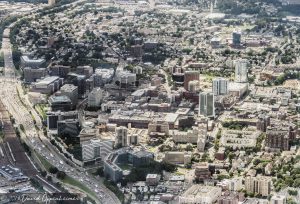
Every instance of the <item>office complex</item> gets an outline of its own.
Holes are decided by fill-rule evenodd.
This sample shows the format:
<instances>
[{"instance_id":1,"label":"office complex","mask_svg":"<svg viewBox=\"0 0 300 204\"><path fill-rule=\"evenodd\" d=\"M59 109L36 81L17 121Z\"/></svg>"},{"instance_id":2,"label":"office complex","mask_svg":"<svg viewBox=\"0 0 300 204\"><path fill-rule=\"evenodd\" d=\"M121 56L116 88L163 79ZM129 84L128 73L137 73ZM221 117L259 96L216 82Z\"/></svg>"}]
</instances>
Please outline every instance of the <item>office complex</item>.
<instances>
[{"instance_id":1,"label":"office complex","mask_svg":"<svg viewBox=\"0 0 300 204\"><path fill-rule=\"evenodd\" d=\"M74 107L75 107L77 103L78 99L78 87L71 84L66 84L62 86L60 90L62 96L63 95L69 97L70 101L71 100L73 108Z\"/></svg>"},{"instance_id":2,"label":"office complex","mask_svg":"<svg viewBox=\"0 0 300 204\"><path fill-rule=\"evenodd\" d=\"M100 151L101 145L101 141L98 139L92 139L89 141L84 142L81 144L82 150L82 157L83 161L89 161L99 159L101 158Z\"/></svg>"},{"instance_id":3,"label":"office complex","mask_svg":"<svg viewBox=\"0 0 300 204\"><path fill-rule=\"evenodd\" d=\"M24 82L29 83L36 82L36 81L45 77L46 77L47 71L47 69L45 68L39 68L33 69L29 67L25 67L23 70L24 76Z\"/></svg>"},{"instance_id":4,"label":"office complex","mask_svg":"<svg viewBox=\"0 0 300 204\"><path fill-rule=\"evenodd\" d=\"M20 64L21 68L29 67L32 68L37 68L44 67L46 66L45 61L46 63L45 59L32 59L28 57L30 56L21 56L20 61L21 61Z\"/></svg>"},{"instance_id":5,"label":"office complex","mask_svg":"<svg viewBox=\"0 0 300 204\"><path fill-rule=\"evenodd\" d=\"M61 96L57 96L53 95L49 98L48 102L50 106L52 111L70 111L72 108L72 103L69 97L64 95Z\"/></svg>"}]
</instances>

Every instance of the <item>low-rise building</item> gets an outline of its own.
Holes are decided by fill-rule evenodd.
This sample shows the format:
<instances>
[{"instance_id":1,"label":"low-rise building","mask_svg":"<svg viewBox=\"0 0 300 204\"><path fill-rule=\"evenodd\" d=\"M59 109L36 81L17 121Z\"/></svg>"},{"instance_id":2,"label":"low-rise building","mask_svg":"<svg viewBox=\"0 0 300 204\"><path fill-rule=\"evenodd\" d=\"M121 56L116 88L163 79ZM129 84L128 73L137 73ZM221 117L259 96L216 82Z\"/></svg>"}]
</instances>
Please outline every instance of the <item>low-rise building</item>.
<instances>
[{"instance_id":1,"label":"low-rise building","mask_svg":"<svg viewBox=\"0 0 300 204\"><path fill-rule=\"evenodd\" d=\"M95 108L100 107L101 103L103 100L104 94L104 90L102 90L102 89L98 87L99 88L94 88L88 95L88 107L90 107Z\"/></svg>"},{"instance_id":2,"label":"low-rise building","mask_svg":"<svg viewBox=\"0 0 300 204\"><path fill-rule=\"evenodd\" d=\"M37 92L39 92L45 94L51 94L59 90L59 89L63 84L63 79L55 76L51 76L53 77L47 77L41 80L34 83L32 87L32 91Z\"/></svg>"},{"instance_id":3,"label":"low-rise building","mask_svg":"<svg viewBox=\"0 0 300 204\"><path fill-rule=\"evenodd\" d=\"M147 185L151 185L149 186L154 185L158 185L160 179L160 175L156 174L147 174L146 179L146 181Z\"/></svg>"},{"instance_id":4,"label":"low-rise building","mask_svg":"<svg viewBox=\"0 0 300 204\"><path fill-rule=\"evenodd\" d=\"M270 201L270 204L285 204L287 203L287 199L286 196L282 195L273 195Z\"/></svg>"},{"instance_id":5,"label":"low-rise building","mask_svg":"<svg viewBox=\"0 0 300 204\"><path fill-rule=\"evenodd\" d=\"M209 171L209 167L208 163L203 162L205 163L200 163L196 166L195 171L195 180L198 181L203 181L207 179L210 179L211 177L211 172Z\"/></svg>"},{"instance_id":6,"label":"low-rise building","mask_svg":"<svg viewBox=\"0 0 300 204\"><path fill-rule=\"evenodd\" d=\"M49 99L48 101L52 111L70 111L72 108L72 103L69 97L64 95L60 96L58 96L52 95Z\"/></svg>"},{"instance_id":7,"label":"low-rise building","mask_svg":"<svg viewBox=\"0 0 300 204\"><path fill-rule=\"evenodd\" d=\"M25 83L29 83L36 82L36 81L45 77L46 77L47 73L47 69L45 68L41 68L33 69L29 67L25 67L23 70L24 75L24 79Z\"/></svg>"},{"instance_id":8,"label":"low-rise building","mask_svg":"<svg viewBox=\"0 0 300 204\"><path fill-rule=\"evenodd\" d=\"M190 204L199 203L212 204L216 202L219 196L221 196L221 188L212 186L194 185L193 185L188 189L187 189L183 194L179 196L179 204Z\"/></svg>"},{"instance_id":9,"label":"low-rise building","mask_svg":"<svg viewBox=\"0 0 300 204\"><path fill-rule=\"evenodd\" d=\"M65 95L65 96L69 97L72 103L72 106L75 107L78 101L78 87L71 84L66 84L62 86L60 90L61 94L61 95Z\"/></svg>"},{"instance_id":10,"label":"low-rise building","mask_svg":"<svg viewBox=\"0 0 300 204\"><path fill-rule=\"evenodd\" d=\"M164 161L169 162L167 163L178 164L189 164L191 161L191 155L185 152L166 152L165 154Z\"/></svg>"}]
</instances>

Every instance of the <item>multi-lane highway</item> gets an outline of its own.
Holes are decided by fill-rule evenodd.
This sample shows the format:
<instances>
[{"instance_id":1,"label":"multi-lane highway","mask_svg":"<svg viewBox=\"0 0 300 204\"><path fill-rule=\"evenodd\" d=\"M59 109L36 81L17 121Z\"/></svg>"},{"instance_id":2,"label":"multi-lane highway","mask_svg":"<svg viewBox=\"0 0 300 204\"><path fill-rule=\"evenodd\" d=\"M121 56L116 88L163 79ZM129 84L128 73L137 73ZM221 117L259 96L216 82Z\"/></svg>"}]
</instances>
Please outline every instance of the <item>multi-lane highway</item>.
<instances>
[{"instance_id":1,"label":"multi-lane highway","mask_svg":"<svg viewBox=\"0 0 300 204\"><path fill-rule=\"evenodd\" d=\"M22 138L27 144L29 146L42 156L49 162L60 170L66 172L67 175L80 182L94 192L91 196L99 203L120 203L117 197L103 185L103 183L96 179L91 175L84 171L84 169L73 164L66 158L50 143L49 138L46 137L41 130L42 126L42 123L36 112L25 96L20 82L15 76L15 69L12 58L11 44L8 38L4 38L2 44L4 56L5 67L4 71L5 75L0 80L0 98L8 111L15 119L16 124L22 124L25 130L22 134ZM8 37L9 35L9 27L5 31ZM34 125L33 116L36 121L36 126Z\"/></svg>"}]
</instances>

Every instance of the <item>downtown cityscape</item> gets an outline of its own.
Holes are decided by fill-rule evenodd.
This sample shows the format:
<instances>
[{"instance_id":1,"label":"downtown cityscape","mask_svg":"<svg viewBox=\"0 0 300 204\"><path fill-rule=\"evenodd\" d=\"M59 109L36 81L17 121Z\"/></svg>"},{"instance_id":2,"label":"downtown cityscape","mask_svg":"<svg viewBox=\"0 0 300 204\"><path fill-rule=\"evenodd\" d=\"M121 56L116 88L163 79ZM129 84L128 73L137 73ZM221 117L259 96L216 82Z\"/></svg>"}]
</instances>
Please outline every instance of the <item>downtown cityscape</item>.
<instances>
[{"instance_id":1,"label":"downtown cityscape","mask_svg":"<svg viewBox=\"0 0 300 204\"><path fill-rule=\"evenodd\" d=\"M154 204L300 204L300 4L300 0L26 0L0 1L0 204L21 203Z\"/></svg>"}]
</instances>

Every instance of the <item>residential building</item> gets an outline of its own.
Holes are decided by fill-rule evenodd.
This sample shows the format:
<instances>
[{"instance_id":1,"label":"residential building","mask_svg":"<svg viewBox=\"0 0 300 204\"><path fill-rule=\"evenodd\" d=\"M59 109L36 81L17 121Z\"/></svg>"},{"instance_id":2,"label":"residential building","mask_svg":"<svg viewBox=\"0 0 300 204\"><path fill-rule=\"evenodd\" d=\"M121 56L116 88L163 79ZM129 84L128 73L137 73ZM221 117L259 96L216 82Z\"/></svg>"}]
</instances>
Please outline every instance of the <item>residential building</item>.
<instances>
[{"instance_id":1,"label":"residential building","mask_svg":"<svg viewBox=\"0 0 300 204\"><path fill-rule=\"evenodd\" d=\"M258 116L258 120L256 126L258 131L259 130L263 132L266 132L267 128L270 124L270 116L269 116L265 114L261 114Z\"/></svg>"},{"instance_id":2,"label":"residential building","mask_svg":"<svg viewBox=\"0 0 300 204\"><path fill-rule=\"evenodd\" d=\"M219 196L221 196L221 188L212 186L205 186L197 184L195 185L193 185L189 188L181 195L179 197L179 204L193 204L195 203L212 204L216 202Z\"/></svg>"},{"instance_id":3,"label":"residential building","mask_svg":"<svg viewBox=\"0 0 300 204\"><path fill-rule=\"evenodd\" d=\"M288 124L282 124L278 123L276 124L271 124L271 126L268 126L266 130L266 137L265 144L267 148L273 149L277 149L284 150L284 151L289 150L289 141L296 137L297 131L296 129L293 125L289 126Z\"/></svg>"},{"instance_id":4,"label":"residential building","mask_svg":"<svg viewBox=\"0 0 300 204\"><path fill-rule=\"evenodd\" d=\"M203 163L200 163L196 166L195 171L195 180L198 181L203 181L207 179L210 179L211 177L211 172L209 170L209 164L205 162L201 162Z\"/></svg>"},{"instance_id":5,"label":"residential building","mask_svg":"<svg viewBox=\"0 0 300 204\"><path fill-rule=\"evenodd\" d=\"M245 189L247 192L261 194L259 195L265 196L269 196L271 191L271 177L263 176L255 176L257 177L248 176L245 180Z\"/></svg>"},{"instance_id":6,"label":"residential building","mask_svg":"<svg viewBox=\"0 0 300 204\"><path fill-rule=\"evenodd\" d=\"M116 141L115 145L118 147L119 146L124 147L128 145L127 139L128 139L127 135L128 133L128 129L126 127L122 126L118 127L117 127L115 131L116 136L114 137L116 137Z\"/></svg>"},{"instance_id":7,"label":"residential building","mask_svg":"<svg viewBox=\"0 0 300 204\"><path fill-rule=\"evenodd\" d=\"M188 90L189 87L188 86L190 81L198 81L200 80L200 76L199 71L194 71L188 70L190 71L185 71L184 74L184 86L185 90Z\"/></svg>"},{"instance_id":8,"label":"residential building","mask_svg":"<svg viewBox=\"0 0 300 204\"><path fill-rule=\"evenodd\" d=\"M201 92L199 95L199 115L204 115L202 116L210 117L214 118L215 117L215 113L214 94L209 92Z\"/></svg>"},{"instance_id":9,"label":"residential building","mask_svg":"<svg viewBox=\"0 0 300 204\"><path fill-rule=\"evenodd\" d=\"M193 127L187 131L185 131L173 130L171 134L174 141L174 142L179 143L197 143L198 139L198 128L194 126L195 127Z\"/></svg>"},{"instance_id":10,"label":"residential building","mask_svg":"<svg viewBox=\"0 0 300 204\"><path fill-rule=\"evenodd\" d=\"M189 164L191 161L191 155L189 153L183 152L166 152L165 154L164 161L169 162L167 163L178 164Z\"/></svg>"},{"instance_id":11,"label":"residential building","mask_svg":"<svg viewBox=\"0 0 300 204\"><path fill-rule=\"evenodd\" d=\"M235 82L240 83L247 83L248 81L248 61L244 59L240 59L235 62Z\"/></svg>"},{"instance_id":12,"label":"residential building","mask_svg":"<svg viewBox=\"0 0 300 204\"><path fill-rule=\"evenodd\" d=\"M153 135L161 134L165 135L169 135L169 124L167 122L163 122L159 123L157 121L153 121L148 124L148 133L150 136Z\"/></svg>"},{"instance_id":13,"label":"residential building","mask_svg":"<svg viewBox=\"0 0 300 204\"><path fill-rule=\"evenodd\" d=\"M241 98L247 93L248 89L248 83L244 83L230 82L228 88L229 94L233 96L234 96L239 99Z\"/></svg>"},{"instance_id":14,"label":"residential building","mask_svg":"<svg viewBox=\"0 0 300 204\"><path fill-rule=\"evenodd\" d=\"M236 178L226 179L225 179L217 183L217 186L221 187L222 189L226 191L226 190L229 191L235 191L235 192L239 191L243 188L242 177L234 177Z\"/></svg>"},{"instance_id":15,"label":"residential building","mask_svg":"<svg viewBox=\"0 0 300 204\"><path fill-rule=\"evenodd\" d=\"M137 134L131 134L127 135L127 144L130 145L138 145L139 143L139 135Z\"/></svg>"},{"instance_id":16,"label":"residential building","mask_svg":"<svg viewBox=\"0 0 300 204\"><path fill-rule=\"evenodd\" d=\"M215 96L224 95L228 94L228 80L224 78L219 78L221 77L213 79L213 92Z\"/></svg>"},{"instance_id":17,"label":"residential building","mask_svg":"<svg viewBox=\"0 0 300 204\"><path fill-rule=\"evenodd\" d=\"M282 195L273 195L270 201L270 204L287 204L287 200L286 196Z\"/></svg>"}]
</instances>

